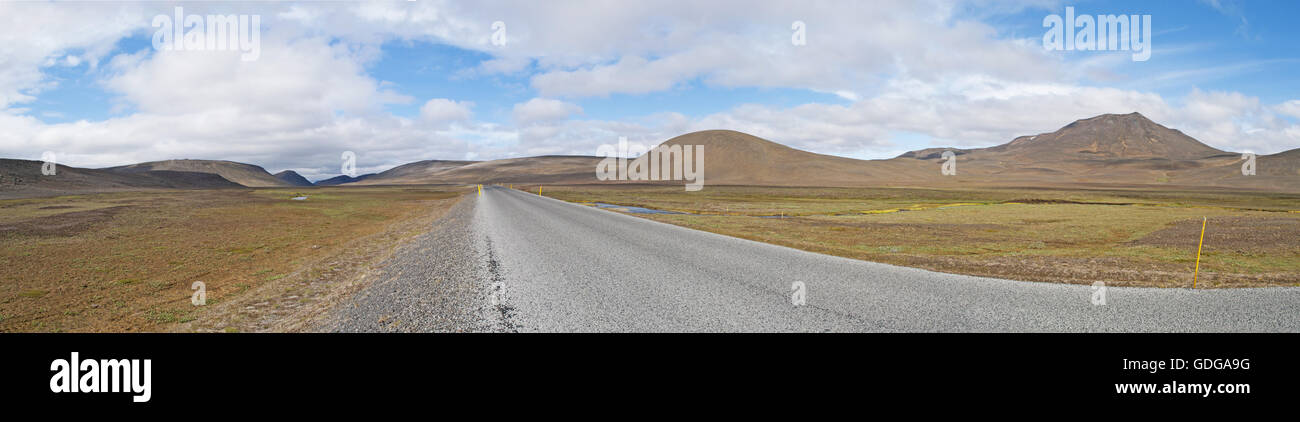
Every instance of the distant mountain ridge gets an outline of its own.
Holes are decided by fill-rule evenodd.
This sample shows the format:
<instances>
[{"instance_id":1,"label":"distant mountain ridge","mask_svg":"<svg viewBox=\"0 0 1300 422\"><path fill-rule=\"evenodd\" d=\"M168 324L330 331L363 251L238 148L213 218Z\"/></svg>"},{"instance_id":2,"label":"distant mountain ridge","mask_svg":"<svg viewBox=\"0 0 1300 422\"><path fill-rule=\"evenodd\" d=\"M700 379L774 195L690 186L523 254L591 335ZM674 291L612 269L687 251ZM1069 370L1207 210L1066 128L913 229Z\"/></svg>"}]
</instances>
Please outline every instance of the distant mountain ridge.
<instances>
[{"instance_id":1,"label":"distant mountain ridge","mask_svg":"<svg viewBox=\"0 0 1300 422\"><path fill-rule=\"evenodd\" d=\"M1149 158L1183 160L1192 160L1231 154L1206 145L1182 132L1160 125L1135 112L1128 114L1106 114L1075 121L1056 131L1029 136L1020 136L1005 144L984 148L965 149L953 148L931 148L907 152L896 158L937 159L943 151L950 150L959 155L978 153L992 153L1019 156L1033 156L1035 160L1124 159L1145 159Z\"/></svg>"},{"instance_id":2,"label":"distant mountain ridge","mask_svg":"<svg viewBox=\"0 0 1300 422\"><path fill-rule=\"evenodd\" d=\"M1267 190L1300 191L1294 167L1286 167L1300 155L1294 151L1259 157L1260 173L1249 178L1239 177L1240 154L1215 149L1177 130L1160 125L1137 112L1126 114L1105 114L1075 121L1053 132L1018 137L1007 143L985 148L932 148L908 152L888 160L864 160L810 153L737 131L711 130L689 133L667 140L662 145L704 145L705 157L704 185L836 186L853 187L880 186L946 187L1009 186L1083 186L1110 185L1118 187L1238 187ZM554 184L621 183L596 180L594 170L601 157L547 156L464 163L429 165L438 161L412 163L361 181L358 185L449 183L549 183ZM944 151L955 152L957 175L943 176L940 171ZM415 171L393 171L408 166L427 170Z\"/></svg>"},{"instance_id":3,"label":"distant mountain ridge","mask_svg":"<svg viewBox=\"0 0 1300 422\"><path fill-rule=\"evenodd\" d=\"M358 182L366 179L375 175L372 173L353 177L345 175L341 175L316 181L313 185L320 186L333 186Z\"/></svg>"},{"instance_id":4,"label":"distant mountain ridge","mask_svg":"<svg viewBox=\"0 0 1300 422\"><path fill-rule=\"evenodd\" d=\"M158 170L166 170L216 174L232 182L249 187L281 187L294 185L272 175L260 166L223 160L203 160L180 159L149 162L106 168L104 170L121 173L134 173Z\"/></svg>"},{"instance_id":5,"label":"distant mountain ridge","mask_svg":"<svg viewBox=\"0 0 1300 422\"><path fill-rule=\"evenodd\" d=\"M661 145L704 145L704 184L745 184L779 186L865 186L877 182L896 183L908 180L923 180L929 177L919 168L895 162L862 160L814 153L793 148L745 133L731 130L707 130L681 135L666 141Z\"/></svg>"},{"instance_id":6,"label":"distant mountain ridge","mask_svg":"<svg viewBox=\"0 0 1300 422\"><path fill-rule=\"evenodd\" d=\"M472 164L478 163L478 161L434 160L424 160L415 162L404 164L374 175L373 179L391 179L389 180L425 177L434 175L444 171Z\"/></svg>"},{"instance_id":7,"label":"distant mountain ridge","mask_svg":"<svg viewBox=\"0 0 1300 422\"><path fill-rule=\"evenodd\" d=\"M515 158L476 162L439 161L435 160L420 162L414 167L401 166L365 179L359 185L406 184L526 183L572 183L595 182L594 169L599 157L577 156L539 156L537 157Z\"/></svg>"},{"instance_id":8,"label":"distant mountain ridge","mask_svg":"<svg viewBox=\"0 0 1300 422\"><path fill-rule=\"evenodd\" d=\"M959 149L932 148L905 153L891 160L920 160L936 166L943 151L952 150L957 158L958 174L954 180L990 185L1084 184L1088 185L1105 184L1119 186L1239 187L1267 190L1300 190L1300 180L1286 177L1286 161L1270 156L1259 156L1261 172L1254 176L1244 177L1240 174L1241 154L1223 151L1209 146L1179 131L1157 124L1138 112L1126 114L1106 114L1075 121L1054 132L1018 137L1007 143L987 148ZM1291 150L1273 156L1284 156L1297 150ZM1296 174L1293 166L1289 174Z\"/></svg>"},{"instance_id":9,"label":"distant mountain ridge","mask_svg":"<svg viewBox=\"0 0 1300 422\"><path fill-rule=\"evenodd\" d=\"M883 160L863 160L812 153L733 130L709 130L684 134L665 141L662 145L704 145L705 155L703 185L749 185L856 187L894 186L947 188L1013 186L1020 187L1101 186L1161 189L1208 188L1233 188L1300 193L1300 148L1257 157L1257 175L1241 175L1242 154L1215 149L1177 130L1157 124L1138 113L1101 115L1075 121L1053 132L1017 137L1004 144L983 148L926 148ZM289 169L273 175L258 166L228 161L204 160L166 160L96 170L59 166L63 178L39 177L39 162L0 159L0 198L12 192L83 192L97 189L247 187L506 183L537 184L646 183L597 181L594 170L604 157L580 156L540 156L486 161L426 160L404 164L382 172L353 177L337 176L312 183ZM956 175L944 176L940 171L945 150L955 154ZM663 181L654 183L679 184L683 181Z\"/></svg>"},{"instance_id":10,"label":"distant mountain ridge","mask_svg":"<svg viewBox=\"0 0 1300 422\"><path fill-rule=\"evenodd\" d=\"M43 162L26 160L0 159L0 199L5 199L148 189L190 189L235 188L243 187L216 174L162 170L130 172L123 173L97 169L88 169L57 165L54 175L43 175L42 170Z\"/></svg>"},{"instance_id":11,"label":"distant mountain ridge","mask_svg":"<svg viewBox=\"0 0 1300 422\"><path fill-rule=\"evenodd\" d=\"M1106 159L1136 159L1153 158L1177 160L1194 160L1223 155L1227 153L1204 144L1180 131L1159 125L1139 113L1135 112L1128 114L1107 114L1076 121L1054 132L1017 138L1006 144L994 148L1001 152L1017 151L1026 154L1065 153L1059 158Z\"/></svg>"}]
</instances>

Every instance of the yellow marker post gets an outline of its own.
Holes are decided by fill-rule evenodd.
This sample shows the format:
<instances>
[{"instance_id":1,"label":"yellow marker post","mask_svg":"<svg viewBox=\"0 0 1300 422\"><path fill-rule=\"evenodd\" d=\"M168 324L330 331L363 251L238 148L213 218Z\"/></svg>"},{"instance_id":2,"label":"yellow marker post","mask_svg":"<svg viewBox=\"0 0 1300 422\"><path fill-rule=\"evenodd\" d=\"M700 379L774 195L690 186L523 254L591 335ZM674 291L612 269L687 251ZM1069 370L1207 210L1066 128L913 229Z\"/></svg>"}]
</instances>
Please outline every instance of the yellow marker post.
<instances>
[{"instance_id":1,"label":"yellow marker post","mask_svg":"<svg viewBox=\"0 0 1300 422\"><path fill-rule=\"evenodd\" d=\"M482 195L482 184L478 185L478 196L481 197Z\"/></svg>"},{"instance_id":2,"label":"yellow marker post","mask_svg":"<svg viewBox=\"0 0 1300 422\"><path fill-rule=\"evenodd\" d=\"M1206 224L1207 218L1203 216L1203 225L1199 243L1198 244L1198 249L1196 263L1194 273L1194 283L1193 288L1196 289L1199 272L1199 262L1201 254L1203 243Z\"/></svg>"},{"instance_id":3,"label":"yellow marker post","mask_svg":"<svg viewBox=\"0 0 1300 422\"><path fill-rule=\"evenodd\" d=\"M541 196L542 196L542 188L543 187L539 186L539 191L538 195Z\"/></svg>"}]
</instances>

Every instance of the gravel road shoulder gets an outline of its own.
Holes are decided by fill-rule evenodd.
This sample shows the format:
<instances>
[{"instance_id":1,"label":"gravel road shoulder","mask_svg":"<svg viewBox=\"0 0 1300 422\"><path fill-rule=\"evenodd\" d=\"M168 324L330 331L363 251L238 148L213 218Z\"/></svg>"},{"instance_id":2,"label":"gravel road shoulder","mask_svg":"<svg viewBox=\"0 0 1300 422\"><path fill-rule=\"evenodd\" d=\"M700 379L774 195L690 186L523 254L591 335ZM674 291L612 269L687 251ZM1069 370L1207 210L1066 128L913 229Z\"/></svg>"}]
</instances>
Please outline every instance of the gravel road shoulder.
<instances>
[{"instance_id":1,"label":"gravel road shoulder","mask_svg":"<svg viewBox=\"0 0 1300 422\"><path fill-rule=\"evenodd\" d=\"M314 331L339 332L491 332L507 330L502 311L493 304L490 296L492 287L489 250L482 237L476 235L474 216L477 202L471 197L457 203L444 217L434 222L429 231L403 246L379 267L381 272L374 282L334 308L329 316Z\"/></svg>"}]
</instances>

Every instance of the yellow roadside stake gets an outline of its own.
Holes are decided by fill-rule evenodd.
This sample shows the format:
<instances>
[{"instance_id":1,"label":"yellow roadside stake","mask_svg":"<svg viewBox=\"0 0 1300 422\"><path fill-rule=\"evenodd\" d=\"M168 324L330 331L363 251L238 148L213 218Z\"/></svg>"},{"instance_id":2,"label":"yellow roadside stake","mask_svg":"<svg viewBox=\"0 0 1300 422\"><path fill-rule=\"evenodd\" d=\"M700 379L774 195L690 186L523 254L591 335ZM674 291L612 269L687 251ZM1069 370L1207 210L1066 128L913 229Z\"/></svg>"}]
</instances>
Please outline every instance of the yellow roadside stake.
<instances>
[{"instance_id":1,"label":"yellow roadside stake","mask_svg":"<svg viewBox=\"0 0 1300 422\"><path fill-rule=\"evenodd\" d=\"M477 186L478 190L478 196L481 197L482 195L482 186L481 184Z\"/></svg>"},{"instance_id":2,"label":"yellow roadside stake","mask_svg":"<svg viewBox=\"0 0 1300 422\"><path fill-rule=\"evenodd\" d=\"M539 191L538 195L541 196L542 196L542 188L543 187L539 186Z\"/></svg>"},{"instance_id":3,"label":"yellow roadside stake","mask_svg":"<svg viewBox=\"0 0 1300 422\"><path fill-rule=\"evenodd\" d=\"M1200 240L1198 244L1198 249L1197 256L1194 273L1194 283L1193 288L1195 289L1197 285L1197 281L1199 273L1199 262L1201 254L1203 243L1206 224L1207 218L1203 216L1203 225L1201 233Z\"/></svg>"}]
</instances>

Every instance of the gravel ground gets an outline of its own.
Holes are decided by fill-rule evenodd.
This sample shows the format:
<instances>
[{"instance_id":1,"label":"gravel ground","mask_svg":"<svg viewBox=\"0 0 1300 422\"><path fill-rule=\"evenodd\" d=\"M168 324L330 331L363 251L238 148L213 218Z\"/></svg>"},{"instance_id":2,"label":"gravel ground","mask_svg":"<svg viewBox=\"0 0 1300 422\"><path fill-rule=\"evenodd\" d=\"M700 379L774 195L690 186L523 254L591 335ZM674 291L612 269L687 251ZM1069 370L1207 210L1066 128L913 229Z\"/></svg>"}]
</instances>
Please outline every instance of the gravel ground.
<instances>
[{"instance_id":1,"label":"gravel ground","mask_svg":"<svg viewBox=\"0 0 1300 422\"><path fill-rule=\"evenodd\" d=\"M503 312L491 303L490 260L483 239L475 236L473 225L476 201L468 197L456 205L445 216L434 223L429 232L419 236L381 266L383 272L375 282L338 306L316 331L351 332L479 332L510 331L503 319Z\"/></svg>"}]
</instances>

